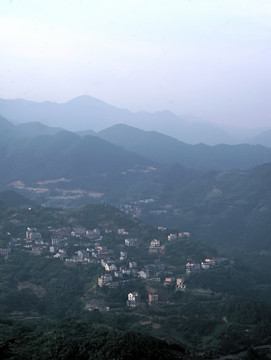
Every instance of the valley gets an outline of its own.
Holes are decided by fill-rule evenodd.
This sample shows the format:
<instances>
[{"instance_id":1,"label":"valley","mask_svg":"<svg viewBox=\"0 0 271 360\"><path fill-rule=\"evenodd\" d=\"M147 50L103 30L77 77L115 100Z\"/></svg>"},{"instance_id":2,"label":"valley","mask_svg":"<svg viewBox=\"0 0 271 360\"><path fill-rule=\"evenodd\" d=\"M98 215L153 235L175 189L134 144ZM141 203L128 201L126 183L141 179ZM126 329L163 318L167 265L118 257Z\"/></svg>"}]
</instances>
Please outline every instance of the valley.
<instances>
[{"instance_id":1,"label":"valley","mask_svg":"<svg viewBox=\"0 0 271 360\"><path fill-rule=\"evenodd\" d=\"M69 333L69 325L63 330L62 321L74 321L87 332L107 330L111 341L126 334L141 342L141 336L148 337L153 352L155 348L153 341L159 339L164 358L197 359L214 359L234 353L248 356L250 349L269 357L271 276L270 265L270 230L271 202L269 185L271 180L270 149L262 146L245 145L227 146L188 145L167 136L122 125L116 125L101 132L84 135L29 123L21 133L7 120L1 118L0 155L1 176L0 181L0 284L1 350L16 359L18 352L41 346L37 339L40 330L45 343L54 341L47 335L47 330ZM24 331L15 332L17 326L28 329L29 338L25 338ZM77 341L72 346L79 352ZM85 347L94 346L86 340ZM113 348L123 349L114 343ZM11 345L14 338L17 345Z\"/></svg>"}]
</instances>

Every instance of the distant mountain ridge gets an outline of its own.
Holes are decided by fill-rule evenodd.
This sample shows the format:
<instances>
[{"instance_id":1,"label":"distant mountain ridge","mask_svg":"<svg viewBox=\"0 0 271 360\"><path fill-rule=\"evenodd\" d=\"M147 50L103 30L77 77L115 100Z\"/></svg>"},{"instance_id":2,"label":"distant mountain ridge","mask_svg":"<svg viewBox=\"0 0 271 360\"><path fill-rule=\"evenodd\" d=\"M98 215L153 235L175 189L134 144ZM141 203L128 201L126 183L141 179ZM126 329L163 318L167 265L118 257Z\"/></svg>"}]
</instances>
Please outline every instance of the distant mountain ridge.
<instances>
[{"instance_id":1,"label":"distant mountain ridge","mask_svg":"<svg viewBox=\"0 0 271 360\"><path fill-rule=\"evenodd\" d=\"M103 131L99 135L116 142L116 145L98 137L89 135L83 137L68 131L61 131L54 135L45 135L30 137L11 137L17 126L2 118L0 124L0 190L15 189L21 194L49 206L77 206L76 201L83 203L94 201L116 204L132 204L143 199L153 199L152 205L147 205L150 210L145 216L143 211L144 221L174 227L184 227L207 243L224 248L243 248L243 244L249 244L256 251L261 252L270 251L270 232L269 225L271 213L271 193L270 189L271 163L247 170L239 169L253 166L253 162L260 164L269 159L271 150L260 146L241 145L235 146L219 145L214 147L203 145L187 145L177 140L156 132L147 132L124 125L118 125ZM238 169L225 171L238 163ZM183 164L188 165L191 169L184 168ZM212 168L216 170L204 171ZM132 149L128 151L125 147Z\"/></svg>"},{"instance_id":2,"label":"distant mountain ridge","mask_svg":"<svg viewBox=\"0 0 271 360\"><path fill-rule=\"evenodd\" d=\"M115 107L93 97L87 96L80 96L65 103L56 103L48 101L41 103L19 99L12 100L0 99L0 114L9 120L15 123L36 122L40 122L47 126L60 127L72 131L86 131L90 130L99 131L115 124L121 123L140 128L144 130L154 130L175 137L184 142L193 144L200 143L204 143L212 145L216 144L225 143L233 144L237 141L225 131L216 126L212 125L187 121L167 110L153 113L143 112L134 113L127 110Z\"/></svg>"},{"instance_id":3,"label":"distant mountain ridge","mask_svg":"<svg viewBox=\"0 0 271 360\"><path fill-rule=\"evenodd\" d=\"M93 143L97 142L97 137L105 141L103 146L99 145L96 150L101 152L113 144L132 153L138 156L150 159L150 163L158 163L167 164L178 163L185 167L203 171L210 170L227 170L235 168L240 169L250 168L265 163L271 162L271 149L260 146L243 144L239 145L219 145L211 146L203 144L192 145L184 143L174 138L155 131L145 131L123 124L118 124L96 133L92 130L75 133L69 132L60 128L50 127L37 122L15 125L0 116L0 145L5 147L2 152L4 156L7 151L11 154L15 154L15 148L18 153L19 159L23 154L26 147L34 145L33 153L41 153L41 151L45 151L44 155L46 159L46 150L51 154L50 146L54 147L51 142L55 139L60 139L60 144L55 150L54 161L59 156L63 156L61 145L66 149L68 140L72 145L75 140L82 144L88 140ZM63 166L63 160L56 168L57 174ZM88 150L82 154L82 159L88 156ZM69 163L71 159L66 159L67 163ZM65 144L61 143L65 138ZM52 160L48 158L48 164ZM32 158L33 154L28 154ZM28 163L26 158L24 163ZM18 164L19 169L22 164ZM45 163L43 170L47 165ZM57 135L59 137L51 137ZM79 162L77 160L76 167Z\"/></svg>"},{"instance_id":4,"label":"distant mountain ridge","mask_svg":"<svg viewBox=\"0 0 271 360\"><path fill-rule=\"evenodd\" d=\"M102 176L102 174L119 173L137 166L145 167L154 164L154 162L146 159L139 155L127 151L96 137L90 136L81 137L70 132L64 131L51 136L50 135L38 136L27 140L21 139L14 143L14 147L7 152L3 151L0 161L0 164L3 171L1 178L1 183L18 179L29 181L35 181L47 179L54 179L60 177L78 178L92 175L95 176Z\"/></svg>"},{"instance_id":5,"label":"distant mountain ridge","mask_svg":"<svg viewBox=\"0 0 271 360\"><path fill-rule=\"evenodd\" d=\"M209 146L204 144L192 145L186 144L176 139L154 131L145 131L122 124L118 124L97 133L97 136L114 144L121 146L127 150L135 152L145 157L164 163L178 163L185 167L200 170L227 170L235 168L242 169L253 167L260 164L271 162L271 150L262 146L244 144L236 145L222 145Z\"/></svg>"},{"instance_id":6,"label":"distant mountain ridge","mask_svg":"<svg viewBox=\"0 0 271 360\"><path fill-rule=\"evenodd\" d=\"M269 129L253 137L247 138L246 141L247 143L252 144L260 144L267 147L271 147L271 129Z\"/></svg>"},{"instance_id":7,"label":"distant mountain ridge","mask_svg":"<svg viewBox=\"0 0 271 360\"><path fill-rule=\"evenodd\" d=\"M65 129L54 127L50 127L38 122L29 122L16 125L6 119L0 115L0 131L1 129L0 137L8 139L13 138L11 139L20 138L29 138L41 135L54 135L59 132Z\"/></svg>"},{"instance_id":8,"label":"distant mountain ridge","mask_svg":"<svg viewBox=\"0 0 271 360\"><path fill-rule=\"evenodd\" d=\"M53 135L43 135L28 137L17 137L17 129L19 125L15 126L5 119L0 119L0 165L1 169L0 190L13 189L22 191L22 195L29 197L44 194L43 198L53 195L56 200L57 196L74 199L78 197L83 201L85 193L89 200L93 198L102 196L105 192L116 196L134 183L145 177L148 172L156 168L157 163L133 152L128 151L95 136L88 135L83 137L68 131L60 131Z\"/></svg>"}]
</instances>

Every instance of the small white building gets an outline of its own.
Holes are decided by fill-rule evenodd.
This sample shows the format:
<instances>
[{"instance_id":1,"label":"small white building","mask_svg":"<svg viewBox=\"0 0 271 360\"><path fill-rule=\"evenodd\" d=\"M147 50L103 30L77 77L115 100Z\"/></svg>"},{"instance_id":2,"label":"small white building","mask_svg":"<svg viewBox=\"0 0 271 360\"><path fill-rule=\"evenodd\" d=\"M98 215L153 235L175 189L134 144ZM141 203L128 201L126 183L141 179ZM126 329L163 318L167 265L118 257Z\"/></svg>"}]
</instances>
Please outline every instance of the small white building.
<instances>
[{"instance_id":1,"label":"small white building","mask_svg":"<svg viewBox=\"0 0 271 360\"><path fill-rule=\"evenodd\" d=\"M110 264L106 263L104 267L105 269L105 271L116 271L117 269L116 265L114 264Z\"/></svg>"},{"instance_id":2,"label":"small white building","mask_svg":"<svg viewBox=\"0 0 271 360\"><path fill-rule=\"evenodd\" d=\"M111 281L112 283L112 276L110 274L106 274L98 278L98 286L101 287L105 285L108 285Z\"/></svg>"},{"instance_id":3,"label":"small white building","mask_svg":"<svg viewBox=\"0 0 271 360\"><path fill-rule=\"evenodd\" d=\"M125 243L124 241L125 246L132 247L137 247L138 245L138 240L136 239L129 238L125 239Z\"/></svg>"},{"instance_id":4,"label":"small white building","mask_svg":"<svg viewBox=\"0 0 271 360\"><path fill-rule=\"evenodd\" d=\"M175 283L175 277L166 277L164 283L164 285L169 286L167 285L171 285Z\"/></svg>"},{"instance_id":5,"label":"small white building","mask_svg":"<svg viewBox=\"0 0 271 360\"><path fill-rule=\"evenodd\" d=\"M185 291L186 289L186 285L184 283L184 279L182 277L178 277L176 280L176 288L175 286L176 291Z\"/></svg>"},{"instance_id":6,"label":"small white building","mask_svg":"<svg viewBox=\"0 0 271 360\"><path fill-rule=\"evenodd\" d=\"M129 262L129 267L130 269L134 269L137 268L137 262L131 261L133 262Z\"/></svg>"},{"instance_id":7,"label":"small white building","mask_svg":"<svg viewBox=\"0 0 271 360\"><path fill-rule=\"evenodd\" d=\"M151 241L150 246L151 247L160 247L161 243L160 245L160 240L155 239Z\"/></svg>"},{"instance_id":8,"label":"small white building","mask_svg":"<svg viewBox=\"0 0 271 360\"><path fill-rule=\"evenodd\" d=\"M127 257L127 252L123 251L120 251L120 261L122 261L126 259Z\"/></svg>"},{"instance_id":9,"label":"small white building","mask_svg":"<svg viewBox=\"0 0 271 360\"><path fill-rule=\"evenodd\" d=\"M138 276L143 279L146 279L150 277L150 273L148 271L144 270L140 270L138 273Z\"/></svg>"},{"instance_id":10,"label":"small white building","mask_svg":"<svg viewBox=\"0 0 271 360\"><path fill-rule=\"evenodd\" d=\"M119 228L118 231L118 235L128 235L128 233L125 229L121 228Z\"/></svg>"},{"instance_id":11,"label":"small white building","mask_svg":"<svg viewBox=\"0 0 271 360\"><path fill-rule=\"evenodd\" d=\"M184 237L188 238L191 237L191 233L189 232L180 232L178 235L179 238L184 238Z\"/></svg>"},{"instance_id":12,"label":"small white building","mask_svg":"<svg viewBox=\"0 0 271 360\"><path fill-rule=\"evenodd\" d=\"M200 270L201 266L200 268L200 264L196 263L187 263L185 267L186 271L187 276L188 275L195 271L196 271Z\"/></svg>"},{"instance_id":13,"label":"small white building","mask_svg":"<svg viewBox=\"0 0 271 360\"><path fill-rule=\"evenodd\" d=\"M127 305L127 306L131 308L134 308L138 305L140 297L139 299L139 293L137 292L132 292L128 294Z\"/></svg>"},{"instance_id":14,"label":"small white building","mask_svg":"<svg viewBox=\"0 0 271 360\"><path fill-rule=\"evenodd\" d=\"M172 241L177 239L177 234L169 234L168 237L168 241Z\"/></svg>"}]
</instances>

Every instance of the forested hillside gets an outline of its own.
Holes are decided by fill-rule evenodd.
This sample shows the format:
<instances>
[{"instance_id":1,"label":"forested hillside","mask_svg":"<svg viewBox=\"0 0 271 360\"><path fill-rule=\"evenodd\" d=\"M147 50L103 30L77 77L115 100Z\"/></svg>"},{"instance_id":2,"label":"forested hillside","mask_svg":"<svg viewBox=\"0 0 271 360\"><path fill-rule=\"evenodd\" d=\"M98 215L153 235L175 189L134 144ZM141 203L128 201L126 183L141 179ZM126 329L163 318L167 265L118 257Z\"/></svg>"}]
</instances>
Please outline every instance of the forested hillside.
<instances>
[{"instance_id":1,"label":"forested hillside","mask_svg":"<svg viewBox=\"0 0 271 360\"><path fill-rule=\"evenodd\" d=\"M154 228L124 214L116 208L106 205L92 205L70 210L43 208L36 206L29 208L11 208L2 204L0 222L1 253L0 260L0 315L2 319L0 330L2 353L8 358L19 358L19 352L25 356L30 352L33 359L52 357L67 359L73 353L76 359L91 355L95 358L107 358L108 354L120 359L131 352L124 344L131 337L131 349L136 343L140 348L138 356L148 359L160 350L161 358L187 358L183 351L193 353L195 358L202 350L207 357L210 353L218 355L246 349L250 346L265 345L270 342L270 284L252 268L240 260L222 256L214 249L208 247L183 229ZM97 336L92 335L93 330L108 339L98 343ZM129 294L139 294L138 300L130 303ZM149 338L144 335L159 337L171 345Z\"/></svg>"},{"instance_id":2,"label":"forested hillside","mask_svg":"<svg viewBox=\"0 0 271 360\"><path fill-rule=\"evenodd\" d=\"M106 129L97 133L97 136L115 144L121 146L127 150L132 151L155 161L168 164L177 163L185 167L204 171L215 170L245 169L271 161L271 150L262 146L244 144L234 145L226 145L222 143L214 146L209 146L203 143L194 145L190 145L180 141L175 138L153 131L145 131L137 129L127 125L119 124Z\"/></svg>"}]
</instances>

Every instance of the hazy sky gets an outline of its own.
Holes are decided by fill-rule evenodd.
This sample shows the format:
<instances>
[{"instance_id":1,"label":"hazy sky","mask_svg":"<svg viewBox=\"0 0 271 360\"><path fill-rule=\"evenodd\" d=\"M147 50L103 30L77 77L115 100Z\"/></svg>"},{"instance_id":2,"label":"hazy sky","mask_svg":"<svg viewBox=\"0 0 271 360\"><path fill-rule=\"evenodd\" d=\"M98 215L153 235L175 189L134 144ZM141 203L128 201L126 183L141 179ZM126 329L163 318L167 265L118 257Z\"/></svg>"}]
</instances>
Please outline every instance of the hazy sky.
<instances>
[{"instance_id":1,"label":"hazy sky","mask_svg":"<svg viewBox=\"0 0 271 360\"><path fill-rule=\"evenodd\" d=\"M0 98L22 98L38 101L49 100L63 102L80 95L88 94L114 105L135 111L140 110L154 111L168 109L178 114L195 115L212 122L233 124L252 127L271 126L271 0L0 0Z\"/></svg>"}]
</instances>

